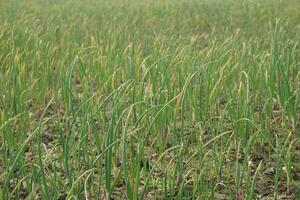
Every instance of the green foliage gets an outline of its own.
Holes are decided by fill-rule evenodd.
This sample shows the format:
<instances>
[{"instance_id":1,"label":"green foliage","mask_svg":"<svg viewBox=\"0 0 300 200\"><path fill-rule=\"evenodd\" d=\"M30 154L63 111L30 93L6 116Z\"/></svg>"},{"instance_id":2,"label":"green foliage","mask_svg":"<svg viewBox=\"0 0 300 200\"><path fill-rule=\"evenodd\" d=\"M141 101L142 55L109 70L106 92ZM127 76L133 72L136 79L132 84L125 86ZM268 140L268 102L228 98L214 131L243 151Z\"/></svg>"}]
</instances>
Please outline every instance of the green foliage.
<instances>
[{"instance_id":1,"label":"green foliage","mask_svg":"<svg viewBox=\"0 0 300 200\"><path fill-rule=\"evenodd\" d=\"M0 1L0 199L184 199L227 199L300 198L300 45L300 3L296 0L226 0L140 0L112 0L108 1L84 0L30 0L22 1Z\"/></svg>"}]
</instances>

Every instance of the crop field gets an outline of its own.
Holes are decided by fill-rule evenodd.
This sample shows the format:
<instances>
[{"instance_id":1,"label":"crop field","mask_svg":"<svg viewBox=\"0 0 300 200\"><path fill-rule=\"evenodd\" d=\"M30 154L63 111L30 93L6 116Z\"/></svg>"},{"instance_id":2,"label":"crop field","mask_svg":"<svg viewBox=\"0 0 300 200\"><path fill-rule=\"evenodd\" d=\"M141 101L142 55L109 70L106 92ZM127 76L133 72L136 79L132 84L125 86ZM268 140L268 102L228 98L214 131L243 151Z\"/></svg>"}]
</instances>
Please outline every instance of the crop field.
<instances>
[{"instance_id":1,"label":"crop field","mask_svg":"<svg viewBox=\"0 0 300 200\"><path fill-rule=\"evenodd\" d=\"M300 0L90 0L0 0L0 200L15 199L51 199L55 200L74 199L192 199L205 200L300 199Z\"/></svg>"}]
</instances>

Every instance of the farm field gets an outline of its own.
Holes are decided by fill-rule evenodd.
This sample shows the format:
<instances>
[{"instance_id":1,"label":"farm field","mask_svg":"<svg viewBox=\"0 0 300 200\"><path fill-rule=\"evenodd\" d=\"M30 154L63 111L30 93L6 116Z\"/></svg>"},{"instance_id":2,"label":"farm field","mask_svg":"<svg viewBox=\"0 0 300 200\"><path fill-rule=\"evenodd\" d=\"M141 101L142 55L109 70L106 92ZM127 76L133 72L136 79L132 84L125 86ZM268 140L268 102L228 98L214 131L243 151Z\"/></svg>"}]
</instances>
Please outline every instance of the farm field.
<instances>
[{"instance_id":1,"label":"farm field","mask_svg":"<svg viewBox=\"0 0 300 200\"><path fill-rule=\"evenodd\" d=\"M300 199L300 0L109 0L25 0L0 1L0 200L13 199L147 199L192 199L205 200Z\"/></svg>"}]
</instances>

